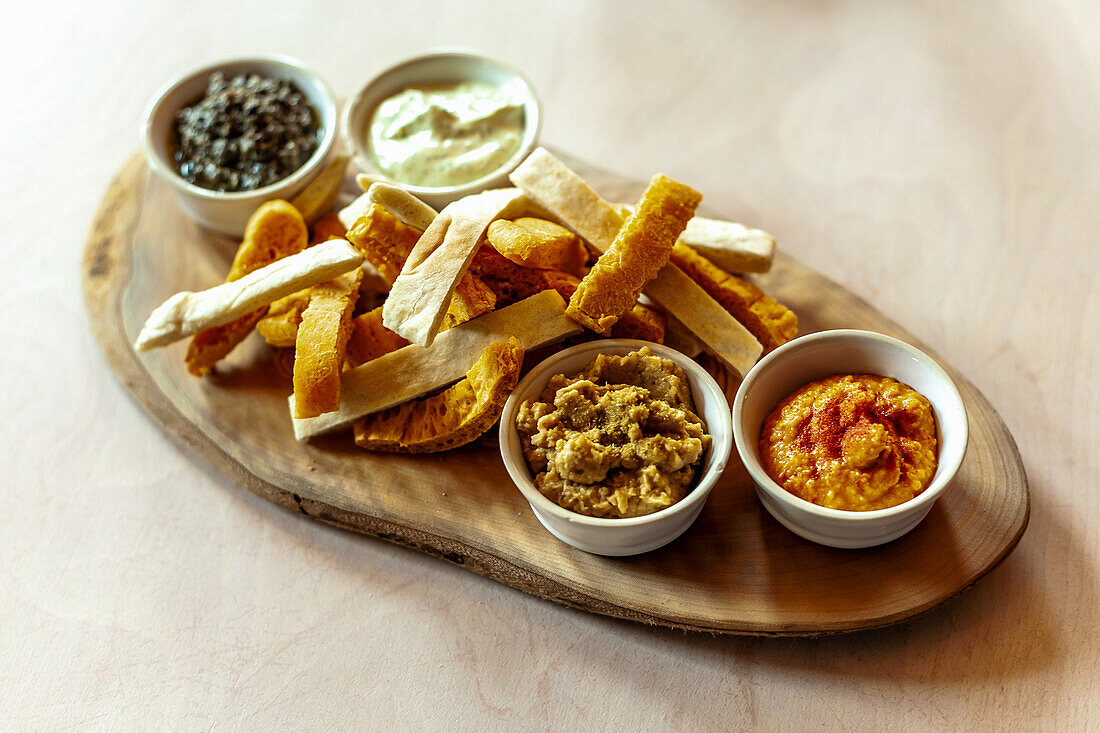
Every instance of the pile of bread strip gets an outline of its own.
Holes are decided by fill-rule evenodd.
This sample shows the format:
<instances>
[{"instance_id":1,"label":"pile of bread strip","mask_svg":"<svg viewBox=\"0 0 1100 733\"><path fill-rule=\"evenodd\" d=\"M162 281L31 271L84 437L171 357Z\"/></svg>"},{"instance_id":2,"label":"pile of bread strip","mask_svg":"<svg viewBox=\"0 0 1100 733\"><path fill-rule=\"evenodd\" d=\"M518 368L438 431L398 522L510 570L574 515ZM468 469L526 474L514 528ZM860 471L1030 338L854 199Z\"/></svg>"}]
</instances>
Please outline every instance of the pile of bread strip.
<instances>
[{"instance_id":1,"label":"pile of bread strip","mask_svg":"<svg viewBox=\"0 0 1100 733\"><path fill-rule=\"evenodd\" d=\"M521 372L524 353L570 340L611 336L666 342L693 355L704 349L740 377L766 352L798 334L795 315L733 272L767 272L774 253L774 239L765 232L738 224L694 216L701 194L665 176L656 176L633 207L608 202L556 157L540 147L512 173L513 188L491 190L460 199L438 212L391 183L359 176L362 195L333 213L347 160L337 159L292 202L271 201L254 214L225 282L206 291L175 294L152 313L134 344L140 352L193 335L186 361L192 374L205 375L255 328L276 351L276 362L293 360L289 406L294 434L299 440L353 427L357 444L369 450L434 453L474 441L495 423Z\"/></svg>"}]
</instances>

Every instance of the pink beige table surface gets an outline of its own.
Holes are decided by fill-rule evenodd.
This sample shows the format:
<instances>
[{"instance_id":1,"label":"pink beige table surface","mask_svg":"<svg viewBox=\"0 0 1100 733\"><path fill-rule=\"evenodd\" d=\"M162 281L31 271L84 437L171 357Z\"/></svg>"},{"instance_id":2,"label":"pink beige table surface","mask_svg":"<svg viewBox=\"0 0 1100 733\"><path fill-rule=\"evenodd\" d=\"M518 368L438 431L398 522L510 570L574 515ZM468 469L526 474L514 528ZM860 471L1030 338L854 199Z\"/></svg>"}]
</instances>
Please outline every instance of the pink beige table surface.
<instances>
[{"instance_id":1,"label":"pink beige table surface","mask_svg":"<svg viewBox=\"0 0 1100 733\"><path fill-rule=\"evenodd\" d=\"M0 525L0 716L11 728L343 729L801 729L1086 729L1100 727L1100 530L1100 389L1095 385L1100 358L1100 7L1091 2L889 3L868 2L626 3L239 3L23 4L10 16L2 56L0 259L0 366L7 410L0 432L5 520ZM241 490L160 431L109 372L90 335L80 292L80 254L93 213L110 178L135 147L142 107L163 80L211 60L258 52L285 52L313 64L343 96L387 63L440 44L473 47L523 67L543 97L547 143L630 178L666 172L702 190L707 207L774 232L783 250L866 299L941 355L989 398L1017 440L1031 486L1031 524L1014 554L972 588L933 613L883 630L814 639L725 638L653 628L563 608L413 551L305 520Z\"/></svg>"}]
</instances>

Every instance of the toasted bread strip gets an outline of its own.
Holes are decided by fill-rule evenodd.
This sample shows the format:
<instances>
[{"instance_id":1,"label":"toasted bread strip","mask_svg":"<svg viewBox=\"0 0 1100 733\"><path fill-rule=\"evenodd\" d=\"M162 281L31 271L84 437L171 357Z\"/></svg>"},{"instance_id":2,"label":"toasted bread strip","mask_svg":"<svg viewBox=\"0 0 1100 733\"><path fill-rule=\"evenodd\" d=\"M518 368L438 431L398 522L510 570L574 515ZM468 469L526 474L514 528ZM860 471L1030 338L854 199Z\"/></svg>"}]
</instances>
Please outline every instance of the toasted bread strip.
<instances>
[{"instance_id":1,"label":"toasted bread strip","mask_svg":"<svg viewBox=\"0 0 1100 733\"><path fill-rule=\"evenodd\" d=\"M256 325L256 329L268 344L277 348L286 348L295 347L298 329L304 311L309 304L310 290L302 290L273 302L268 308L266 314Z\"/></svg>"},{"instance_id":2,"label":"toasted bread strip","mask_svg":"<svg viewBox=\"0 0 1100 733\"><path fill-rule=\"evenodd\" d=\"M335 213L331 212L322 216L312 225L311 230L310 244L315 244L326 241L333 238L338 238L342 239L346 238L346 229L340 221Z\"/></svg>"},{"instance_id":3,"label":"toasted bread strip","mask_svg":"<svg viewBox=\"0 0 1100 733\"><path fill-rule=\"evenodd\" d=\"M679 243L692 247L722 269L732 273L768 272L772 264L775 248L775 237L762 230L750 228L738 223L695 216L689 222L679 239ZM624 219L633 214L633 206L624 204L612 204Z\"/></svg>"},{"instance_id":4,"label":"toasted bread strip","mask_svg":"<svg viewBox=\"0 0 1100 733\"><path fill-rule=\"evenodd\" d=\"M569 230L553 222L533 217L521 217L514 220L497 220L490 225L487 231L487 239L490 245L506 258L519 265L526 267L559 271L581 276L589 253L581 240Z\"/></svg>"},{"instance_id":5,"label":"toasted bread strip","mask_svg":"<svg viewBox=\"0 0 1100 733\"><path fill-rule=\"evenodd\" d=\"M364 259L346 240L330 240L294 255L278 260L235 281L225 283L201 292L183 292L173 295L150 314L135 343L135 347L139 352L166 345L208 328L225 324L281 298L359 267Z\"/></svg>"},{"instance_id":6,"label":"toasted bread strip","mask_svg":"<svg viewBox=\"0 0 1100 733\"><path fill-rule=\"evenodd\" d=\"M666 176L658 175L653 178L638 204L636 213L622 226L612 244L583 278L570 301L567 313L576 320L597 333L608 335L617 320L635 304L643 286L654 278L667 261L677 239L702 198L698 192Z\"/></svg>"},{"instance_id":7,"label":"toasted bread strip","mask_svg":"<svg viewBox=\"0 0 1100 733\"><path fill-rule=\"evenodd\" d=\"M296 209L283 200L273 200L260 205L250 218L226 281L234 281L278 259L301 251L307 245L308 233L305 223ZM203 376L249 334L261 317L265 314L261 308L258 312L248 313L230 322L203 331L197 334L189 346L185 359L189 371L196 376Z\"/></svg>"},{"instance_id":8,"label":"toasted bread strip","mask_svg":"<svg viewBox=\"0 0 1100 733\"><path fill-rule=\"evenodd\" d=\"M483 245L478 249L468 273L475 276L495 293L498 306L510 305L543 290L552 289L556 290L566 299L571 297L580 279L568 273L524 267L506 258L491 246Z\"/></svg>"},{"instance_id":9,"label":"toasted bread strip","mask_svg":"<svg viewBox=\"0 0 1100 733\"><path fill-rule=\"evenodd\" d=\"M673 261L748 329L764 347L765 351L769 351L797 336L798 330L797 315L766 294L755 285L724 271L690 248L682 244L677 244L672 255Z\"/></svg>"},{"instance_id":10,"label":"toasted bread strip","mask_svg":"<svg viewBox=\"0 0 1100 733\"><path fill-rule=\"evenodd\" d=\"M350 227L347 233L347 239L358 248L365 258L392 287L407 259L423 232L406 224L381 206L372 203Z\"/></svg>"},{"instance_id":11,"label":"toasted bread strip","mask_svg":"<svg viewBox=\"0 0 1100 733\"><path fill-rule=\"evenodd\" d=\"M391 287L401 272L421 235L420 231L407 225L380 205L374 203L348 232L348 238L355 244ZM472 273L467 272L462 275L442 321L441 330L450 328L492 310L496 303L496 298L491 289L485 285Z\"/></svg>"},{"instance_id":12,"label":"toasted bread strip","mask_svg":"<svg viewBox=\"0 0 1100 733\"><path fill-rule=\"evenodd\" d=\"M382 308L380 306L352 319L351 332L348 342L346 360L352 369L373 359L408 345L408 341L382 326Z\"/></svg>"},{"instance_id":13,"label":"toasted bread strip","mask_svg":"<svg viewBox=\"0 0 1100 733\"><path fill-rule=\"evenodd\" d=\"M544 291L520 302L492 312L440 334L431 347L425 348L411 345L379 357L343 374L340 410L313 418L293 420L295 435L299 441L346 427L358 418L416 398L461 379L491 343L514 336L525 351L581 333L581 327L565 316L565 300L555 291ZM292 414L294 402L292 396L290 403Z\"/></svg>"},{"instance_id":14,"label":"toasted bread strip","mask_svg":"<svg viewBox=\"0 0 1100 733\"><path fill-rule=\"evenodd\" d=\"M667 320L663 313L640 303L636 303L633 308L622 316L611 330L610 337L615 338L624 338L645 340L660 343L664 343Z\"/></svg>"},{"instance_id":15,"label":"toasted bread strip","mask_svg":"<svg viewBox=\"0 0 1100 733\"><path fill-rule=\"evenodd\" d=\"M439 331L455 290L466 271L489 224L496 219L517 215L528 205L519 189L497 189L466 197L449 205L434 220L413 248L384 305L383 316L387 327L420 346L429 346Z\"/></svg>"},{"instance_id":16,"label":"toasted bread strip","mask_svg":"<svg viewBox=\"0 0 1100 733\"><path fill-rule=\"evenodd\" d=\"M342 184L345 170L350 159L348 155L339 154L335 156L319 174L296 196L292 199L291 203L301 214L307 224L311 224L332 209Z\"/></svg>"},{"instance_id":17,"label":"toasted bread strip","mask_svg":"<svg viewBox=\"0 0 1100 733\"><path fill-rule=\"evenodd\" d=\"M775 240L772 235L762 230L750 228L738 223L695 216L688 223L680 238L680 243L696 250L718 267L730 273L766 273L771 267L775 250Z\"/></svg>"},{"instance_id":18,"label":"toasted bread strip","mask_svg":"<svg viewBox=\"0 0 1100 733\"><path fill-rule=\"evenodd\" d=\"M575 173L548 152L539 148L510 175L511 180L533 200L553 213L560 222L583 237L600 252L605 252L611 245L624 220L616 208L603 199ZM645 287L646 294L702 341L708 350L739 375L743 376L759 358L763 349L750 332L671 262Z\"/></svg>"},{"instance_id":19,"label":"toasted bread strip","mask_svg":"<svg viewBox=\"0 0 1100 733\"><path fill-rule=\"evenodd\" d=\"M497 341L487 346L463 379L440 394L408 402L361 418L354 423L355 440L360 447L370 450L409 453L441 452L467 444L488 431L500 416L505 402L517 383L523 359L523 351L516 338L505 341Z\"/></svg>"},{"instance_id":20,"label":"toasted bread strip","mask_svg":"<svg viewBox=\"0 0 1100 733\"><path fill-rule=\"evenodd\" d=\"M340 375L344 361L352 314L363 276L362 269L349 273L312 288L308 306L303 313L296 340L293 378L296 418L306 418L337 410L340 402Z\"/></svg>"}]
</instances>

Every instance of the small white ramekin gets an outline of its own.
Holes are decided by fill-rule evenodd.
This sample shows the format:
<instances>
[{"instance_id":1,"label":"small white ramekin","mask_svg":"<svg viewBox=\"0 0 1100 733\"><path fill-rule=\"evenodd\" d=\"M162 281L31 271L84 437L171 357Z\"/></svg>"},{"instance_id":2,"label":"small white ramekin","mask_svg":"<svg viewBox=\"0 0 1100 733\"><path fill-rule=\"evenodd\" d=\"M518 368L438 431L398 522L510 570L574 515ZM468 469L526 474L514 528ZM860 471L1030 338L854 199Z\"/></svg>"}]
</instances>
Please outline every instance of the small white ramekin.
<instances>
[{"instance_id":1,"label":"small white ramekin","mask_svg":"<svg viewBox=\"0 0 1100 733\"><path fill-rule=\"evenodd\" d=\"M757 494L767 511L780 523L805 539L835 548L865 548L890 542L915 528L949 486L963 459L968 444L968 421L962 399L952 379L935 360L907 343L879 333L855 330L831 330L800 337L771 352L755 365L740 386L733 405L733 430L738 453L756 485ZM932 405L937 429L938 463L932 482L921 494L903 504L885 509L862 512L823 508L791 494L769 477L761 464L758 441L764 420L781 400L810 382L833 375L862 373L888 376L906 384L925 396Z\"/></svg>"},{"instance_id":2,"label":"small white ramekin","mask_svg":"<svg viewBox=\"0 0 1100 733\"><path fill-rule=\"evenodd\" d=\"M452 186L434 187L411 185L398 180L391 181L439 210L456 199L488 189L509 186L508 176L537 146L541 125L541 107L533 87L519 71L499 61L467 51L442 49L405 60L381 72L363 86L348 102L344 109L341 124L341 133L358 167L368 175L388 180L387 176L376 169L371 156L368 131L371 115L381 102L411 86L468 82L482 82L510 90L517 98L522 99L525 113L525 131L518 151L497 170L471 182Z\"/></svg>"},{"instance_id":3,"label":"small white ramekin","mask_svg":"<svg viewBox=\"0 0 1100 733\"><path fill-rule=\"evenodd\" d=\"M142 146L148 164L155 173L172 187L180 205L187 215L204 227L232 236L241 237L249 219L259 205L271 199L290 199L305 187L321 170L334 145L337 125L336 98L322 78L296 59L279 55L268 55L221 62L207 66L172 80L154 95L147 107L141 129ZM220 70L230 77L242 73L255 73L266 77L290 80L302 91L318 115L322 135L317 148L304 165L288 176L268 186L250 191L228 193L210 190L191 184L179 175L168 151L172 128L180 109L203 97L210 74Z\"/></svg>"},{"instance_id":4,"label":"small white ramekin","mask_svg":"<svg viewBox=\"0 0 1100 733\"><path fill-rule=\"evenodd\" d=\"M608 556L636 555L656 549L674 540L686 531L699 515L711 490L724 471L732 448L732 433L727 399L718 384L701 366L682 353L662 345L633 339L613 339L588 342L563 350L540 363L521 380L506 403L500 421L499 444L506 469L544 527L567 544L590 553ZM543 495L535 486L522 451L521 439L514 423L520 406L526 399L539 397L552 375L559 373L572 374L580 371L599 354L624 355L642 347L647 345L655 355L675 362L686 372L697 413L705 423L712 442L694 486L680 502L650 515L628 518L601 518L585 516L563 508Z\"/></svg>"}]
</instances>

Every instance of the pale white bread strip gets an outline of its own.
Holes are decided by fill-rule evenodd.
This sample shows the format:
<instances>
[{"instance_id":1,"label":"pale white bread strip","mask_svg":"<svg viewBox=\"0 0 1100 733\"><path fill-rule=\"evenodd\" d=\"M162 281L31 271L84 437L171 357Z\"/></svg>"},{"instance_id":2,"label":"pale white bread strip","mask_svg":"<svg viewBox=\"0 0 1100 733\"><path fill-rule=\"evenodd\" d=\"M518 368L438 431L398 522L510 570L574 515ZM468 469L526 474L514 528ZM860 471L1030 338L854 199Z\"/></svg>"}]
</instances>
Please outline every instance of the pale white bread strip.
<instances>
[{"instance_id":1,"label":"pale white bread strip","mask_svg":"<svg viewBox=\"0 0 1100 733\"><path fill-rule=\"evenodd\" d=\"M566 226L588 241L602 253L610 247L623 223L624 218L578 175L545 149L540 147L533 151L509 176L512 183L525 192L529 198L549 211ZM568 219L563 214L568 213Z\"/></svg>"},{"instance_id":2,"label":"pale white bread strip","mask_svg":"<svg viewBox=\"0 0 1100 733\"><path fill-rule=\"evenodd\" d=\"M550 211L565 225L584 238L602 253L610 247L625 220L619 210L601 197L575 173L544 149L539 148L513 172L510 178L529 198ZM676 319L704 343L707 349L742 378L762 354L762 347L751 333L677 266L669 262L644 289L645 294Z\"/></svg>"},{"instance_id":3,"label":"pale white bread strip","mask_svg":"<svg viewBox=\"0 0 1100 733\"><path fill-rule=\"evenodd\" d=\"M674 317L668 315L663 344L693 358L703 352L705 348L703 342Z\"/></svg>"},{"instance_id":4,"label":"pale white bread strip","mask_svg":"<svg viewBox=\"0 0 1100 733\"><path fill-rule=\"evenodd\" d=\"M209 328L225 324L288 295L336 277L361 266L363 256L346 240L335 239L316 245L296 254L275 261L236 280L199 292L183 292L173 295L151 313L134 344L139 352L166 345Z\"/></svg>"},{"instance_id":5,"label":"pale white bread strip","mask_svg":"<svg viewBox=\"0 0 1100 733\"><path fill-rule=\"evenodd\" d=\"M429 348L410 345L372 360L344 373L341 382L341 404L339 410L308 419L292 418L296 438L301 441L348 426L360 417L416 398L462 379L480 356L483 350L493 342L515 336L524 350L530 350L581 333L581 327L565 316L565 301L555 290L545 290L516 303L486 314L441 333ZM293 394L288 402L293 417L294 401Z\"/></svg>"},{"instance_id":6,"label":"pale white bread strip","mask_svg":"<svg viewBox=\"0 0 1100 733\"><path fill-rule=\"evenodd\" d=\"M370 186L366 195L372 202L380 205L406 224L422 231L428 228L437 215L435 210L401 187L384 182L376 182Z\"/></svg>"},{"instance_id":7,"label":"pale white bread strip","mask_svg":"<svg viewBox=\"0 0 1100 733\"><path fill-rule=\"evenodd\" d=\"M411 252L393 285L383 307L383 325L416 345L429 346L437 335L455 288L467 269L490 223L500 218L510 218L530 208L527 199L519 189L510 188L487 191L460 199L447 206L424 232Z\"/></svg>"},{"instance_id":8,"label":"pale white bread strip","mask_svg":"<svg viewBox=\"0 0 1100 733\"><path fill-rule=\"evenodd\" d=\"M646 286L645 293L685 326L702 341L707 350L715 356L742 379L762 355L763 347L747 328L737 320L675 264L668 263Z\"/></svg>"},{"instance_id":9,"label":"pale white bread strip","mask_svg":"<svg viewBox=\"0 0 1100 733\"><path fill-rule=\"evenodd\" d=\"M714 264L730 273L761 273L770 270L775 250L775 238L765 231L747 227L739 223L696 216L689 221L685 230L679 238L680 242L696 250Z\"/></svg>"}]
</instances>

